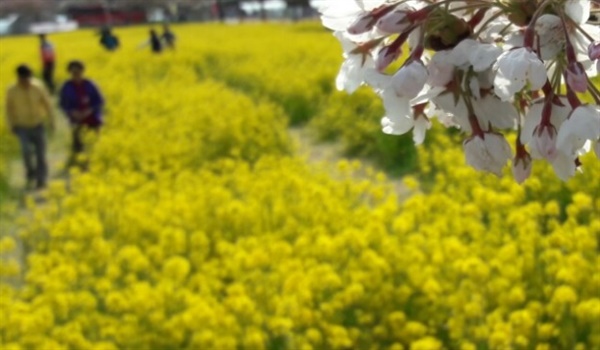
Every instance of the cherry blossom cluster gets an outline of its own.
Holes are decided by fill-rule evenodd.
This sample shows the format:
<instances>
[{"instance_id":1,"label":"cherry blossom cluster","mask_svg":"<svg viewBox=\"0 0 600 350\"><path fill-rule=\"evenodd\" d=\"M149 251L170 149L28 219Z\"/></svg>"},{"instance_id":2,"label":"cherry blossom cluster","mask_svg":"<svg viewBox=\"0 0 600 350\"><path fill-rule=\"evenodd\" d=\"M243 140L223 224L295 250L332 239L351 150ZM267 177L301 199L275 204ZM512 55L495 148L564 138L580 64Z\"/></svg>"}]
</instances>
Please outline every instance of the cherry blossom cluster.
<instances>
[{"instance_id":1,"label":"cherry blossom cluster","mask_svg":"<svg viewBox=\"0 0 600 350\"><path fill-rule=\"evenodd\" d=\"M371 86L382 99L386 113L381 122L384 133L398 135L412 131L415 144L422 143L434 117L447 127L457 127L470 135L462 142L467 163L476 169L500 175L505 165L512 159L513 174L519 183L529 177L534 159L544 159L551 163L558 177L565 180L573 176L581 166L580 156L594 149L600 159L600 88L590 80L600 72L600 27L590 20L600 6L600 0L429 0L327 0L320 7L323 25L332 30L342 44L345 60L336 79L337 88L352 93L363 84ZM516 133L516 144L513 152L505 137L505 133ZM582 96L591 96L591 103L582 102Z\"/></svg>"}]
</instances>

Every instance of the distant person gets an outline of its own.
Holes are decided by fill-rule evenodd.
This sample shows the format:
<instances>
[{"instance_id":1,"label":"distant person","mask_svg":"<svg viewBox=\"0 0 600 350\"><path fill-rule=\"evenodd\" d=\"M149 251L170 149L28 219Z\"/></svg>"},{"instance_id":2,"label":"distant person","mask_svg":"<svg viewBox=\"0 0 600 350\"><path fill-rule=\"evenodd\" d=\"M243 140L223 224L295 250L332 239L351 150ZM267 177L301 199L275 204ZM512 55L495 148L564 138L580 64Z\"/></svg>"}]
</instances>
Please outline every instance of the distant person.
<instances>
[{"instance_id":1,"label":"distant person","mask_svg":"<svg viewBox=\"0 0 600 350\"><path fill-rule=\"evenodd\" d=\"M150 32L150 41L149 41L151 48L152 52L156 53L160 53L162 50L162 44L160 39L156 31L157 30L151 29Z\"/></svg>"},{"instance_id":2,"label":"distant person","mask_svg":"<svg viewBox=\"0 0 600 350\"><path fill-rule=\"evenodd\" d=\"M160 53L162 50L162 44L160 39L156 31L157 30L151 29L150 32L150 38L149 43L151 47L152 52L156 53Z\"/></svg>"},{"instance_id":3,"label":"distant person","mask_svg":"<svg viewBox=\"0 0 600 350\"><path fill-rule=\"evenodd\" d=\"M119 40L117 36L113 34L113 33L111 29L112 28L106 27L101 30L100 44L109 51L114 51L119 48L120 44Z\"/></svg>"},{"instance_id":4,"label":"distant person","mask_svg":"<svg viewBox=\"0 0 600 350\"><path fill-rule=\"evenodd\" d=\"M69 120L72 127L72 155L70 164L74 163L78 154L84 151L83 133L87 130L98 132L103 124L102 115L102 111L104 104L104 100L97 86L90 80L84 77L85 68L84 64L80 61L75 60L68 63L67 69L71 77L63 86L60 92L60 106Z\"/></svg>"},{"instance_id":5,"label":"distant person","mask_svg":"<svg viewBox=\"0 0 600 350\"><path fill-rule=\"evenodd\" d=\"M45 122L53 131L55 124L54 114L49 95L46 89L40 81L34 79L32 69L25 65L19 65L16 70L18 79L17 83L8 89L6 97L6 114L9 127L19 140L26 173L26 186L29 190L34 187L38 189L44 188L47 184L48 172L46 157L46 149Z\"/></svg>"},{"instance_id":6,"label":"distant person","mask_svg":"<svg viewBox=\"0 0 600 350\"><path fill-rule=\"evenodd\" d=\"M48 40L46 34L39 34L40 44L40 48L42 63L42 76L45 83L49 91L53 94L55 90L54 75L55 66L56 58L55 51L53 46Z\"/></svg>"},{"instance_id":7,"label":"distant person","mask_svg":"<svg viewBox=\"0 0 600 350\"><path fill-rule=\"evenodd\" d=\"M162 52L162 48L163 50L161 39L157 33L155 29L150 29L149 34L151 35L150 36L149 40L145 42L138 46L138 49L145 48L143 47L149 46L151 47L151 51L154 53L158 53Z\"/></svg>"},{"instance_id":8,"label":"distant person","mask_svg":"<svg viewBox=\"0 0 600 350\"><path fill-rule=\"evenodd\" d=\"M163 31L162 38L166 47L171 49L175 49L175 45L176 37L174 33L171 30L168 24L166 22L163 26Z\"/></svg>"}]
</instances>

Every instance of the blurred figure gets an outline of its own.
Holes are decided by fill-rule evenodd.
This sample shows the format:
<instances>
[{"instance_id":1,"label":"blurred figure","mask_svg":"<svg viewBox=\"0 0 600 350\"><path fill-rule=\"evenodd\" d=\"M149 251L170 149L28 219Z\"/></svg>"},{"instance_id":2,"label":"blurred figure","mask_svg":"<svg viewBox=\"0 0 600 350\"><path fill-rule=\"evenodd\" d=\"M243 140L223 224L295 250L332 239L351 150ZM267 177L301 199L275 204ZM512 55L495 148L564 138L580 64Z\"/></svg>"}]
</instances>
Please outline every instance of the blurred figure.
<instances>
[{"instance_id":1,"label":"blurred figure","mask_svg":"<svg viewBox=\"0 0 600 350\"><path fill-rule=\"evenodd\" d=\"M162 38L164 42L166 47L170 49L175 49L175 43L176 39L175 35L170 29L169 25L166 22L163 26L163 31Z\"/></svg>"},{"instance_id":2,"label":"blurred figure","mask_svg":"<svg viewBox=\"0 0 600 350\"><path fill-rule=\"evenodd\" d=\"M83 133L87 130L92 130L98 133L103 123L102 118L102 112L104 100L99 90L95 84L84 76L85 66L81 61L74 60L68 63L67 69L71 77L63 86L60 92L60 106L68 118L72 127L72 154L68 165L73 165L78 155L84 151L84 143L82 137Z\"/></svg>"},{"instance_id":3,"label":"blurred figure","mask_svg":"<svg viewBox=\"0 0 600 350\"><path fill-rule=\"evenodd\" d=\"M48 170L46 158L46 140L44 123L48 122L50 129L54 130L54 114L49 95L41 82L34 79L32 69L25 65L19 65L16 71L18 79L17 83L8 89L6 97L6 112L8 125L19 140L26 173L26 186L29 190L34 186L38 189L44 188L47 184Z\"/></svg>"},{"instance_id":4,"label":"blurred figure","mask_svg":"<svg viewBox=\"0 0 600 350\"><path fill-rule=\"evenodd\" d=\"M55 90L54 77L55 64L56 58L55 51L53 46L48 40L46 34L39 34L40 44L40 48L42 63L42 76L45 83L49 91L53 94Z\"/></svg>"},{"instance_id":5,"label":"blurred figure","mask_svg":"<svg viewBox=\"0 0 600 350\"><path fill-rule=\"evenodd\" d=\"M107 27L106 27L101 30L100 35L100 43L103 47L109 51L113 51L117 49L121 45L117 36L113 34L111 28Z\"/></svg>"},{"instance_id":6,"label":"blurred figure","mask_svg":"<svg viewBox=\"0 0 600 350\"><path fill-rule=\"evenodd\" d=\"M162 46L161 39L157 33L155 29L150 29L149 33L151 38L147 41L138 46L138 50L147 46L151 46L151 49L153 53L160 53L162 50Z\"/></svg>"},{"instance_id":7,"label":"blurred figure","mask_svg":"<svg viewBox=\"0 0 600 350\"><path fill-rule=\"evenodd\" d=\"M160 39L156 31L157 30L151 29L150 32L150 38L149 43L151 47L152 52L156 53L160 53L162 50L162 44Z\"/></svg>"}]
</instances>

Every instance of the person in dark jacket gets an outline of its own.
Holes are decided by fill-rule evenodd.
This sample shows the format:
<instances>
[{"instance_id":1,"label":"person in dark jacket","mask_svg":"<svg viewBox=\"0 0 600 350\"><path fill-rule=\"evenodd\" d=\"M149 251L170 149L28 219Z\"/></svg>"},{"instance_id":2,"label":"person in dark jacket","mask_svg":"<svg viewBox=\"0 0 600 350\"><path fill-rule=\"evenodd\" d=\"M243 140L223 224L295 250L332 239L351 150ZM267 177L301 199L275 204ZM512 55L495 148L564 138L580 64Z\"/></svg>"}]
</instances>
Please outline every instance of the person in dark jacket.
<instances>
[{"instance_id":1,"label":"person in dark jacket","mask_svg":"<svg viewBox=\"0 0 600 350\"><path fill-rule=\"evenodd\" d=\"M142 49L148 46L150 46L152 52L154 53L158 53L162 52L163 48L163 44L161 40L161 38L158 34L155 29L150 29L151 30L149 32L150 36L149 40L145 41L142 43L136 48L141 49Z\"/></svg>"},{"instance_id":2,"label":"person in dark jacket","mask_svg":"<svg viewBox=\"0 0 600 350\"><path fill-rule=\"evenodd\" d=\"M72 127L72 161L74 161L77 155L84 151L84 143L82 139L82 134L87 130L99 131L103 123L102 115L102 111L104 104L104 100L96 84L90 80L84 77L85 66L82 62L77 60L69 62L67 69L71 75L71 79L64 84L60 92L60 106L69 120Z\"/></svg>"},{"instance_id":3,"label":"person in dark jacket","mask_svg":"<svg viewBox=\"0 0 600 350\"><path fill-rule=\"evenodd\" d=\"M171 30L168 24L166 22L163 26L163 31L162 38L164 42L166 47L170 49L175 49L175 43L176 39L175 35Z\"/></svg>"},{"instance_id":4,"label":"person in dark jacket","mask_svg":"<svg viewBox=\"0 0 600 350\"><path fill-rule=\"evenodd\" d=\"M151 29L150 32L150 41L149 41L151 48L152 52L156 53L160 53L162 50L162 44L159 36L156 31L157 30Z\"/></svg>"},{"instance_id":5,"label":"person in dark jacket","mask_svg":"<svg viewBox=\"0 0 600 350\"><path fill-rule=\"evenodd\" d=\"M120 44L118 37L112 32L111 28L107 27L106 27L101 30L100 35L100 44L104 47L109 51L112 51L117 50Z\"/></svg>"}]
</instances>

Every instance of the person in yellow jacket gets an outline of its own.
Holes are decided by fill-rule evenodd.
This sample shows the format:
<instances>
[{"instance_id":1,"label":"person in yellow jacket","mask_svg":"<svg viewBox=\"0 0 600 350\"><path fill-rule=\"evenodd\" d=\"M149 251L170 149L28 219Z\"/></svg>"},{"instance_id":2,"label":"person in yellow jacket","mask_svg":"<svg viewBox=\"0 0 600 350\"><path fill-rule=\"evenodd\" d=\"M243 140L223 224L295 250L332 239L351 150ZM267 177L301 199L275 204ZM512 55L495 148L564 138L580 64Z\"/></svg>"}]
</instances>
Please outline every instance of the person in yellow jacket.
<instances>
[{"instance_id":1,"label":"person in yellow jacket","mask_svg":"<svg viewBox=\"0 0 600 350\"><path fill-rule=\"evenodd\" d=\"M17 83L9 88L6 95L6 114L9 127L19 140L26 172L28 189L34 186L39 189L46 187L48 175L48 167L46 159L46 147L45 124L54 130L54 113L49 95L44 85L33 77L31 68L25 65L19 65L16 70L18 79Z\"/></svg>"}]
</instances>

